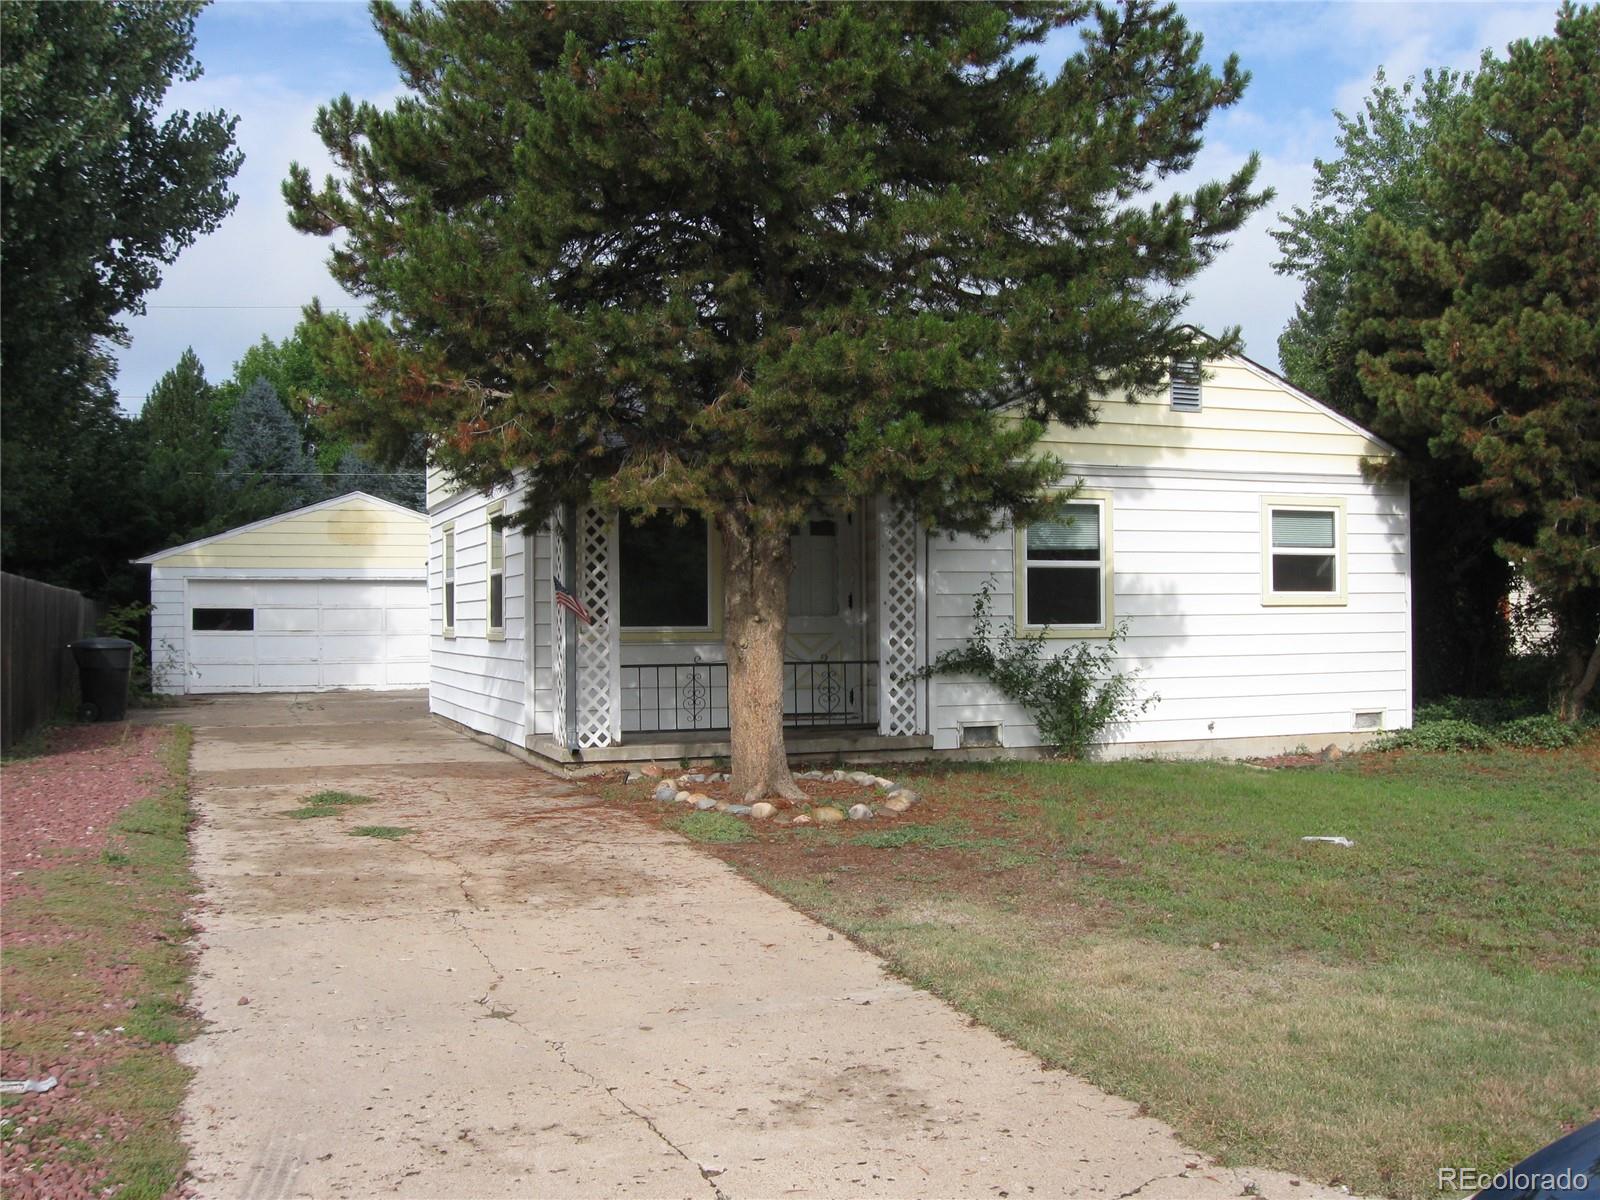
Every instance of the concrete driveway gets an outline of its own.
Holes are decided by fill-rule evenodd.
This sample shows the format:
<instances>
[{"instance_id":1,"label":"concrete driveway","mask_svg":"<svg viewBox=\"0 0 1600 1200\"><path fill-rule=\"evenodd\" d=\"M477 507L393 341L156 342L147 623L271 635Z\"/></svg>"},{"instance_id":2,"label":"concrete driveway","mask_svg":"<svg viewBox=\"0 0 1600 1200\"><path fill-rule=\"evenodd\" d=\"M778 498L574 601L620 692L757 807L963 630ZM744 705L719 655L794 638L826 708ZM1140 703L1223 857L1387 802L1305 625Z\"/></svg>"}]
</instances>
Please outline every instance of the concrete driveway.
<instances>
[{"instance_id":1,"label":"concrete driveway","mask_svg":"<svg viewBox=\"0 0 1600 1200\"><path fill-rule=\"evenodd\" d=\"M198 1195L220 1197L458 1197L1055 1196L1174 1198L1241 1196L1249 1179L1269 1197L1333 1195L1273 1173L1216 1169L1131 1105L1038 1063L923 992L888 977L877 961L684 843L430 720L417 694L230 697L192 704L176 716L195 725L196 852L205 898L196 999L209 1028L185 1053L197 1071L185 1114ZM377 801L335 818L294 820L283 814L323 788L361 792ZM356 825L402 826L415 831L396 842L350 835Z\"/></svg>"}]
</instances>

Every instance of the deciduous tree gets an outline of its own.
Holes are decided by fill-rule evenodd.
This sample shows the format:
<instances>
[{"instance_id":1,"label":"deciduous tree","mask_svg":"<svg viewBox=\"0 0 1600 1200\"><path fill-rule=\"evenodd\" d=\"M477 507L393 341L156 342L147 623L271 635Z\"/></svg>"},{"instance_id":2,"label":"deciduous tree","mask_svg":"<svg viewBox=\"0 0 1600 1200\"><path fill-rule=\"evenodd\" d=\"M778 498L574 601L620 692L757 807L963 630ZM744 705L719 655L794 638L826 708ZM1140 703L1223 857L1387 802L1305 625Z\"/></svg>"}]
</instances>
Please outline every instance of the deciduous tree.
<instances>
[{"instance_id":1,"label":"deciduous tree","mask_svg":"<svg viewBox=\"0 0 1600 1200\"><path fill-rule=\"evenodd\" d=\"M377 25L411 92L388 110L339 98L315 122L340 174L319 187L297 166L285 187L296 227L340 239L330 258L335 276L382 317L354 325L320 314L327 360L363 387L346 414L378 442L424 433L439 464L479 489L524 479L530 525L561 503L600 504L630 514L689 508L713 521L723 542L734 789L750 797L796 794L785 760L780 689L792 526L815 506L868 496L891 496L946 529L1041 513L1061 468L1034 448L1047 418L1084 424L1107 389L1153 390L1191 337L1179 324L1184 285L1259 205L1254 163L1188 194L1145 196L1194 164L1208 117L1238 99L1247 80L1232 57L1215 73L1173 5L1126 3L958 4L701 3L373 5ZM1079 40L1053 79L1029 55L1053 31Z\"/></svg>"}]
</instances>

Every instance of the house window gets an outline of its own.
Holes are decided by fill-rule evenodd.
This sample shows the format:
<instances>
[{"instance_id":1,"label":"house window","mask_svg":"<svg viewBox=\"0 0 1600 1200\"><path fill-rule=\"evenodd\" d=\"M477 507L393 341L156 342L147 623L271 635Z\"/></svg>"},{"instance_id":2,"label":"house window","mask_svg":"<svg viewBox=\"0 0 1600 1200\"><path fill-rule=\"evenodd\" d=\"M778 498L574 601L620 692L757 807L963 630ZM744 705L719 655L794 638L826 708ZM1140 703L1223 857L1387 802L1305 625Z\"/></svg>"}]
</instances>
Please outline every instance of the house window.
<instances>
[{"instance_id":1,"label":"house window","mask_svg":"<svg viewBox=\"0 0 1600 1200\"><path fill-rule=\"evenodd\" d=\"M1266 560L1263 565L1263 598L1266 603L1292 604L1343 603L1345 598L1344 540L1344 511L1342 503L1285 498L1264 502L1263 538Z\"/></svg>"},{"instance_id":2,"label":"house window","mask_svg":"<svg viewBox=\"0 0 1600 1200\"><path fill-rule=\"evenodd\" d=\"M193 631L227 632L254 631L254 610L250 608L233 608L197 607L192 610L192 627Z\"/></svg>"},{"instance_id":3,"label":"house window","mask_svg":"<svg viewBox=\"0 0 1600 1200\"><path fill-rule=\"evenodd\" d=\"M638 523L626 515L619 518L618 541L619 613L623 630L658 632L678 630L708 631L712 628L710 539L708 527L703 515L661 512Z\"/></svg>"},{"instance_id":4,"label":"house window","mask_svg":"<svg viewBox=\"0 0 1600 1200\"><path fill-rule=\"evenodd\" d=\"M504 583L505 531L500 522L503 512L503 503L497 503L489 506L486 512L487 562L487 635L491 638L504 637Z\"/></svg>"},{"instance_id":5,"label":"house window","mask_svg":"<svg viewBox=\"0 0 1600 1200\"><path fill-rule=\"evenodd\" d=\"M1170 404L1172 409L1178 411L1201 411L1201 366L1197 360L1176 360L1171 365Z\"/></svg>"},{"instance_id":6,"label":"house window","mask_svg":"<svg viewBox=\"0 0 1600 1200\"><path fill-rule=\"evenodd\" d=\"M1065 631L1100 631L1109 628L1108 500L1096 498L1068 503L1057 521L1028 525L1018 536L1022 569L1019 581L1020 623L1032 629L1051 627Z\"/></svg>"},{"instance_id":7,"label":"house window","mask_svg":"<svg viewBox=\"0 0 1600 1200\"><path fill-rule=\"evenodd\" d=\"M443 626L442 633L447 637L454 636L455 628L456 581L455 574L455 529L453 524L444 527L442 534Z\"/></svg>"}]
</instances>

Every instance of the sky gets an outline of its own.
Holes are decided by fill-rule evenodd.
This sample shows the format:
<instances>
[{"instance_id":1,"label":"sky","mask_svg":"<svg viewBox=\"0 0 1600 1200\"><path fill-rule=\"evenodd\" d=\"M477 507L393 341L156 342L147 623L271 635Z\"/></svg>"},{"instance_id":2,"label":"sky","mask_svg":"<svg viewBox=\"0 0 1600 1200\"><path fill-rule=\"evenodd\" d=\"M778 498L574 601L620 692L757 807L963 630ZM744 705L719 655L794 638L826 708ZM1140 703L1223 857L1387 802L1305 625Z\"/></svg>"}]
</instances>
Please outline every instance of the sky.
<instances>
[{"instance_id":1,"label":"sky","mask_svg":"<svg viewBox=\"0 0 1600 1200\"><path fill-rule=\"evenodd\" d=\"M292 331L306 302L360 307L334 283L325 268L328 242L290 229L279 187L293 161L303 163L319 180L331 165L312 129L318 107L343 93L387 106L403 88L362 3L339 0L219 0L198 18L196 52L205 75L171 89L167 106L193 111L223 109L240 117L236 140L246 159L233 185L240 203L219 229L187 247L147 299L148 312L128 319L130 344L120 351L117 387L124 408L135 412L158 379L192 345L213 381L226 378L243 351L263 335L280 338ZM1336 154L1334 110L1357 113L1379 67L1396 83L1429 67L1473 68L1486 47L1501 53L1510 40L1550 33L1554 26L1556 0L1324 3L1305 0L1248 3L1179 0L1185 19L1204 37L1206 58L1218 65L1232 52L1254 77L1239 105L1212 118L1199 160L1188 178L1164 184L1167 192L1202 179L1224 179L1255 150L1263 157L1259 183L1276 190L1276 198L1231 239L1230 245L1191 286L1187 320L1211 332L1241 326L1247 355L1276 368L1276 341L1300 294L1300 284L1271 270L1277 249L1268 232L1286 212L1309 201L1316 159ZM1072 51L1077 34L1067 29L1040 50L1040 65L1048 71Z\"/></svg>"}]
</instances>

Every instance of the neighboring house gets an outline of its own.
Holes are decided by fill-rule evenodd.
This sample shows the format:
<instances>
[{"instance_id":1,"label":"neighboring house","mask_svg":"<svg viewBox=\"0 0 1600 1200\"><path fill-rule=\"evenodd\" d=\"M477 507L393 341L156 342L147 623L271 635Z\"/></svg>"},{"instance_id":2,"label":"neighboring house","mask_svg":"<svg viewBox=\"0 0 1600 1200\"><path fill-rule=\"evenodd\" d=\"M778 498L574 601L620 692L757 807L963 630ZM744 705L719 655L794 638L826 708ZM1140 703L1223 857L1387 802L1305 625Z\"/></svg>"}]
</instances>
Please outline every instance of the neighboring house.
<instances>
[{"instance_id":1,"label":"neighboring house","mask_svg":"<svg viewBox=\"0 0 1600 1200\"><path fill-rule=\"evenodd\" d=\"M784 701L793 751L1037 749L1038 732L1024 711L975 679L913 679L917 668L970 635L973 597L992 578L997 614L1058 639L1102 638L1125 622L1120 669L1139 671L1139 691L1160 699L1103 745L1103 753L1237 754L1357 741L1411 723L1409 526L1407 486L1367 481L1361 461L1393 457L1392 448L1248 359L1233 357L1183 368L1168 393L1133 404L1107 397L1092 428L1051 428L1044 443L1084 485L1064 522L978 537L924 532L910 515L880 501L814 514L796 530ZM698 517L680 526L664 515L642 525L593 508L570 512L527 535L494 524L517 511L521 491L452 491L438 471L429 476L432 712L505 743L556 760L604 761L726 752L727 678L722 644L719 543ZM558 578L596 619L587 626L553 601Z\"/></svg>"},{"instance_id":2,"label":"neighboring house","mask_svg":"<svg viewBox=\"0 0 1600 1200\"><path fill-rule=\"evenodd\" d=\"M425 687L428 675L427 519L423 514L360 492L354 492L135 560L151 567L152 678L156 692L167 694L316 691L338 688L384 689Z\"/></svg>"}]
</instances>

